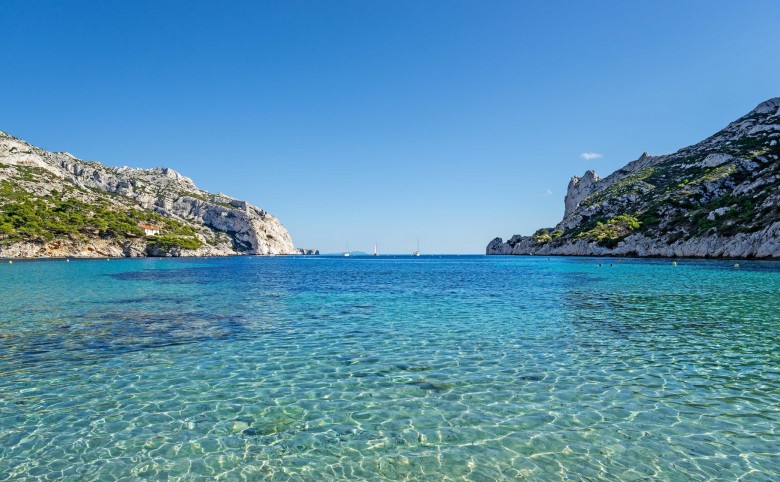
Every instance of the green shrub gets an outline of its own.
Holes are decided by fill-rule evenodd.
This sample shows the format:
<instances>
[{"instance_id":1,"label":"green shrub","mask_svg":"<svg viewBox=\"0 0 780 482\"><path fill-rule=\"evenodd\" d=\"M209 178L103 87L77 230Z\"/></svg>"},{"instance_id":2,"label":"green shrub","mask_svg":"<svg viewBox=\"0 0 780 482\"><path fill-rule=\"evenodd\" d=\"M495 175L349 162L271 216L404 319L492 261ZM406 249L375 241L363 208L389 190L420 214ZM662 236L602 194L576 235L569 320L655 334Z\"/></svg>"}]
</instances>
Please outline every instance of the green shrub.
<instances>
[{"instance_id":1,"label":"green shrub","mask_svg":"<svg viewBox=\"0 0 780 482\"><path fill-rule=\"evenodd\" d=\"M580 233L577 237L597 242L599 245L611 248L615 247L618 243L632 232L638 230L641 226L640 222L635 216L624 214L612 218L604 222L598 221L595 227L587 231Z\"/></svg>"},{"instance_id":2,"label":"green shrub","mask_svg":"<svg viewBox=\"0 0 780 482\"><path fill-rule=\"evenodd\" d=\"M543 228L536 231L532 236L532 237L537 244L544 244L549 242L553 239L548 229Z\"/></svg>"}]
</instances>

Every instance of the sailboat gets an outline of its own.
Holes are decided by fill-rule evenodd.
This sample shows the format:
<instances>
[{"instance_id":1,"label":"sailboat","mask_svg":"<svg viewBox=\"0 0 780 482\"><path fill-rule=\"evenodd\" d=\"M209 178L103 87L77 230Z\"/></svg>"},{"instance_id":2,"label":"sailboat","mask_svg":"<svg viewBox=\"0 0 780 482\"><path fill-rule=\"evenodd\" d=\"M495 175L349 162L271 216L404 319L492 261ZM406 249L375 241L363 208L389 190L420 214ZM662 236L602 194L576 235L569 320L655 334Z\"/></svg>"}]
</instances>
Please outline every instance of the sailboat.
<instances>
[{"instance_id":1,"label":"sailboat","mask_svg":"<svg viewBox=\"0 0 780 482\"><path fill-rule=\"evenodd\" d=\"M346 250L343 254L344 257L349 257L350 255L348 241L346 245Z\"/></svg>"},{"instance_id":2,"label":"sailboat","mask_svg":"<svg viewBox=\"0 0 780 482\"><path fill-rule=\"evenodd\" d=\"M377 244L375 241L375 247L373 256L378 256L378 253Z\"/></svg>"},{"instance_id":3,"label":"sailboat","mask_svg":"<svg viewBox=\"0 0 780 482\"><path fill-rule=\"evenodd\" d=\"M417 250L412 253L412 256L420 256L419 241L419 236L417 239Z\"/></svg>"}]
</instances>

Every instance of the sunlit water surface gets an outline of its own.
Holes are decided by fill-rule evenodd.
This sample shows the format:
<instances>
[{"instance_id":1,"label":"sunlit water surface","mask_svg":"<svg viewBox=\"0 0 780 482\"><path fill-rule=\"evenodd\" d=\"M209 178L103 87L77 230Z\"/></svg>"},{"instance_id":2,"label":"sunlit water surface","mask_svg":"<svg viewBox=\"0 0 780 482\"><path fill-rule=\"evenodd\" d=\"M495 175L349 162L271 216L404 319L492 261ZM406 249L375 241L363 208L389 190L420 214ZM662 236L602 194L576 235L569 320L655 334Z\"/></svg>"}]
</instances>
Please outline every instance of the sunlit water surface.
<instances>
[{"instance_id":1,"label":"sunlit water surface","mask_svg":"<svg viewBox=\"0 0 780 482\"><path fill-rule=\"evenodd\" d=\"M327 257L18 262L0 264L0 480L220 479L225 480L421 479L432 480L780 480L780 263L735 262L640 260L504 257L423 257Z\"/></svg>"}]
</instances>

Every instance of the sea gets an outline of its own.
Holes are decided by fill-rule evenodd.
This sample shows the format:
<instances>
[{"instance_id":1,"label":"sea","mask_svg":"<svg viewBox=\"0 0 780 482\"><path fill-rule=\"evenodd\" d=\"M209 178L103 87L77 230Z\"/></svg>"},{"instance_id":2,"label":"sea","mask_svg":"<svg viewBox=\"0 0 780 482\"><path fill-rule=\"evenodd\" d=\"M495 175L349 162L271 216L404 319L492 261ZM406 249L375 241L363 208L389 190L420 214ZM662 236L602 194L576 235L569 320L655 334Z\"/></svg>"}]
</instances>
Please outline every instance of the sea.
<instances>
[{"instance_id":1,"label":"sea","mask_svg":"<svg viewBox=\"0 0 780 482\"><path fill-rule=\"evenodd\" d=\"M598 257L408 256L335 256L58 260L0 262L0 480L518 480L547 481L724 480L757 481L780 480L780 262L603 258Z\"/></svg>"}]
</instances>

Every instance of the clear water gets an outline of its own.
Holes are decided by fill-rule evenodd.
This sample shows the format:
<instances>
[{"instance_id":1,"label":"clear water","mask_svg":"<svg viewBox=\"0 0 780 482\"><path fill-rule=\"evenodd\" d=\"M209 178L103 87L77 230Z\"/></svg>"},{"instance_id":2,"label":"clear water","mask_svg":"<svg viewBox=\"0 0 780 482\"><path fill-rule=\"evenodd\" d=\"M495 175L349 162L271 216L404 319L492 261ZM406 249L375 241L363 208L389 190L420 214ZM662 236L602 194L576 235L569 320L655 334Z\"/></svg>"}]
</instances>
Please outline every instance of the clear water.
<instances>
[{"instance_id":1,"label":"clear water","mask_svg":"<svg viewBox=\"0 0 780 482\"><path fill-rule=\"evenodd\" d=\"M430 480L780 480L780 263L710 261L657 261L473 256L469 257L275 258L15 262L0 265L0 480L218 479L223 480L423 479Z\"/></svg>"}]
</instances>

